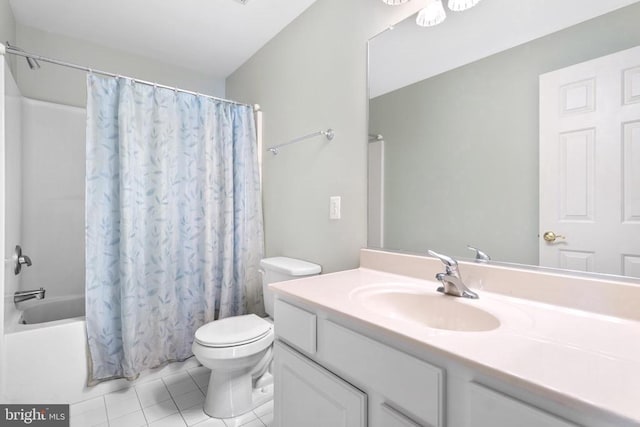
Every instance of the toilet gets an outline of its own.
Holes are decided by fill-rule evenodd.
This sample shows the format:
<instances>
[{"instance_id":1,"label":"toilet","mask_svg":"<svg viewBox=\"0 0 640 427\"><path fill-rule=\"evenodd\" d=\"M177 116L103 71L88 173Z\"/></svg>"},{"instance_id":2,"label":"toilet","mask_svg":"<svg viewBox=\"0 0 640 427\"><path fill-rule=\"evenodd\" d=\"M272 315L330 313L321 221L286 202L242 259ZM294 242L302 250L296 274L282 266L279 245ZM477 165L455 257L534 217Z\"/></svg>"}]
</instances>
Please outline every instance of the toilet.
<instances>
[{"instance_id":1,"label":"toilet","mask_svg":"<svg viewBox=\"0 0 640 427\"><path fill-rule=\"evenodd\" d=\"M217 418L230 418L246 413L272 398L273 388L273 381L270 370L274 337L273 316L274 296L267 286L272 283L320 274L321 269L319 265L296 259L284 257L273 257L261 259L263 293L265 308L268 318L262 318L253 314L231 317L210 322L197 329L192 347L193 353L199 362L212 371L204 404L204 410L209 416Z\"/></svg>"}]
</instances>

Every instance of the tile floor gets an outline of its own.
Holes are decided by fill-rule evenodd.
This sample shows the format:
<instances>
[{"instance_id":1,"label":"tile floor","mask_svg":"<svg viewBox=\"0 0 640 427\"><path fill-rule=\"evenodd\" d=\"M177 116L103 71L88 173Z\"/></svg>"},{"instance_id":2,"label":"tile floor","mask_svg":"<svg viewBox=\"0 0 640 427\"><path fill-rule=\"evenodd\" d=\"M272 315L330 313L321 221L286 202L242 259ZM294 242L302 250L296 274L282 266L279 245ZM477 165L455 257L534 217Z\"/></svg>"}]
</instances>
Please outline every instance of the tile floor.
<instances>
[{"instance_id":1,"label":"tile floor","mask_svg":"<svg viewBox=\"0 0 640 427\"><path fill-rule=\"evenodd\" d=\"M91 426L108 427L138 427L142 426L157 427L184 427L188 426L207 427L270 427L273 419L273 400L244 415L231 419L214 419L206 415L202 408L211 370L202 367L198 367L139 384L134 387L106 394L102 396L70 405L70 427L87 427Z\"/></svg>"}]
</instances>

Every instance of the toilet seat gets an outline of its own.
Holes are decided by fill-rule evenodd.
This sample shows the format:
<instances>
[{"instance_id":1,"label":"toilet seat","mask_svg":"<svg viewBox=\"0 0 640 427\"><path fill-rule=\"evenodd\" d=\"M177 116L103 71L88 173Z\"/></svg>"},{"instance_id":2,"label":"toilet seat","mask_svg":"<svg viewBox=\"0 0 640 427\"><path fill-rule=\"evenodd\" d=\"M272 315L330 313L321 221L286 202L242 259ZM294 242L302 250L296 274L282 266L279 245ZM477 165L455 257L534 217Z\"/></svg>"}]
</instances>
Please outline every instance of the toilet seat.
<instances>
[{"instance_id":1,"label":"toilet seat","mask_svg":"<svg viewBox=\"0 0 640 427\"><path fill-rule=\"evenodd\" d=\"M192 347L193 352L199 360L210 359L208 360L227 361L238 360L244 357L251 357L272 346L275 334L272 327L265 335L250 342L244 344L221 347L206 346L194 341Z\"/></svg>"},{"instance_id":2,"label":"toilet seat","mask_svg":"<svg viewBox=\"0 0 640 427\"><path fill-rule=\"evenodd\" d=\"M195 341L200 345L211 348L225 348L241 346L255 342L262 339L271 333L273 329L273 324L253 314L246 315L231 317L208 323L198 328L195 334Z\"/></svg>"}]
</instances>

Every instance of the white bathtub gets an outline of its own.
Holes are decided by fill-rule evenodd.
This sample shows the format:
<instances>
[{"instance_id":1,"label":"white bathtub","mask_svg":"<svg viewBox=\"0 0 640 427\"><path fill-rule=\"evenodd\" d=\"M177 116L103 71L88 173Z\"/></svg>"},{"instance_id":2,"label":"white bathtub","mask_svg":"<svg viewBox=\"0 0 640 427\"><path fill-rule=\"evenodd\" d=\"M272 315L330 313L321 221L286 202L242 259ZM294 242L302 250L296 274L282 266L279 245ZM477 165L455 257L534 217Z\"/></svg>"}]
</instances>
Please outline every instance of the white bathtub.
<instances>
[{"instance_id":1,"label":"white bathtub","mask_svg":"<svg viewBox=\"0 0 640 427\"><path fill-rule=\"evenodd\" d=\"M19 304L24 307L22 313L20 323L28 325L56 321L65 319L82 318L85 316L85 302L84 295L76 295L74 296L64 297L46 298L42 300L37 300L33 299Z\"/></svg>"},{"instance_id":2,"label":"white bathtub","mask_svg":"<svg viewBox=\"0 0 640 427\"><path fill-rule=\"evenodd\" d=\"M191 358L184 362L171 364L142 374L138 380L131 382L121 379L104 382L92 387L87 387L88 357L85 320L83 316L74 316L79 308L84 313L84 296L46 300L30 300L21 305L24 311L21 317L28 324L16 324L5 335L6 361L4 390L6 403L66 403L70 404L135 385L140 382L162 377L170 373L198 366L196 358ZM70 314L75 317L45 321ZM28 323L39 320L46 320L41 323Z\"/></svg>"}]
</instances>

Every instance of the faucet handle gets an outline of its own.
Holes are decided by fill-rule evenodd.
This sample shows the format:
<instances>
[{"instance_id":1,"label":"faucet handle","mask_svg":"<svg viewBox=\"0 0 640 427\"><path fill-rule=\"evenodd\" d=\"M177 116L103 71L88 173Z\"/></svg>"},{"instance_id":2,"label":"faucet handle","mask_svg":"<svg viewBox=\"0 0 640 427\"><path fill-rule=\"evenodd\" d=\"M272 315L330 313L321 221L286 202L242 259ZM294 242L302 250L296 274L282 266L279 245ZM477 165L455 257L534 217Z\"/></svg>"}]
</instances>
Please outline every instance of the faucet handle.
<instances>
[{"instance_id":1,"label":"faucet handle","mask_svg":"<svg viewBox=\"0 0 640 427\"><path fill-rule=\"evenodd\" d=\"M484 252L477 248L467 245L468 249L476 252L475 258L476 262L486 262L491 260L490 256Z\"/></svg>"},{"instance_id":2,"label":"faucet handle","mask_svg":"<svg viewBox=\"0 0 640 427\"><path fill-rule=\"evenodd\" d=\"M15 263L14 266L14 274L17 275L20 273L23 265L30 266L33 264L29 256L23 254L21 246L17 245L15 249L13 258Z\"/></svg>"},{"instance_id":3,"label":"faucet handle","mask_svg":"<svg viewBox=\"0 0 640 427\"><path fill-rule=\"evenodd\" d=\"M450 267L453 269L457 268L458 264L456 260L453 258L446 255L440 254L435 252L431 250L428 250L428 254L437 258L445 264L445 266Z\"/></svg>"}]
</instances>

